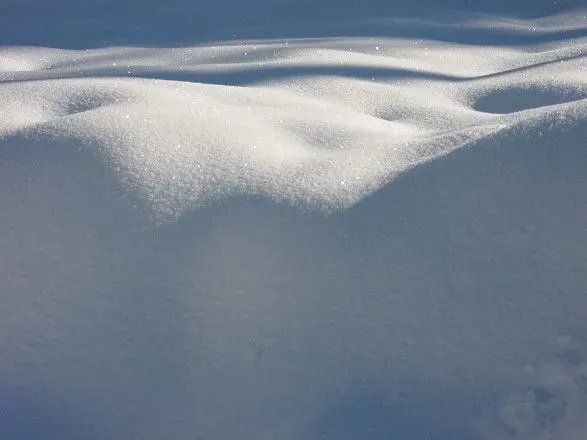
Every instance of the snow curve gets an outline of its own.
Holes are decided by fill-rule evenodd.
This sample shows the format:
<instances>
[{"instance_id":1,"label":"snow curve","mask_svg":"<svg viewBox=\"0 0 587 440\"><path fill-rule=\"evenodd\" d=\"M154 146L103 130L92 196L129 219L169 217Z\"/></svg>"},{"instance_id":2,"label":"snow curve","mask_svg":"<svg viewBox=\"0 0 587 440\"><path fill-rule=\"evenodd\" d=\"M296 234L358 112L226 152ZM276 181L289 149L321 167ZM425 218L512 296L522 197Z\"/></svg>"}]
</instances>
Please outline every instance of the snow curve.
<instances>
[{"instance_id":1,"label":"snow curve","mask_svg":"<svg viewBox=\"0 0 587 440\"><path fill-rule=\"evenodd\" d=\"M480 429L485 438L575 438L587 397L581 385L587 358L586 336L587 162L587 40L569 36L557 17L515 22L486 18L466 26L500 35L504 28L524 36L533 44L465 44L447 40L396 36L270 39L208 43L178 47L111 47L81 50L10 46L0 49L0 334L0 434L7 438L131 438L278 439L405 438L469 438L479 402L512 395L491 408ZM455 24L407 21L404 28L442 30ZM566 423L561 412L561 399L571 401Z\"/></svg>"}]
</instances>

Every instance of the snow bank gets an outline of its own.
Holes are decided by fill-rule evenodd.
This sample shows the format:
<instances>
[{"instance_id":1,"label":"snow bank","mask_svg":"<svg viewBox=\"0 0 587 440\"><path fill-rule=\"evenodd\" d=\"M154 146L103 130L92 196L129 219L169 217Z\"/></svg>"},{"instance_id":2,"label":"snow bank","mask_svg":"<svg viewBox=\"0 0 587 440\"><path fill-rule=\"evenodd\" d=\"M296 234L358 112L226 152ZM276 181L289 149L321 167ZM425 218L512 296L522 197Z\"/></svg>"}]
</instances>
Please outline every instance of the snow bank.
<instances>
[{"instance_id":1,"label":"snow bank","mask_svg":"<svg viewBox=\"0 0 587 440\"><path fill-rule=\"evenodd\" d=\"M110 438L244 439L381 438L469 438L479 403L492 402L480 429L490 439L555 433L560 440L576 438L583 409L582 360L586 349L576 341L586 334L587 164L586 39L546 31L532 45L476 45L402 36L233 41L177 47L112 47L84 50L7 46L0 51L0 327L0 433L7 438ZM448 25L405 21L416 32ZM538 425L544 410L552 412L552 424ZM559 372L573 376L558 388ZM535 25L549 30L547 18ZM561 399L570 410L561 415Z\"/></svg>"},{"instance_id":2,"label":"snow bank","mask_svg":"<svg viewBox=\"0 0 587 440\"><path fill-rule=\"evenodd\" d=\"M585 95L584 60L585 44L580 41L541 51L450 46L427 41L343 38L320 41L303 40L169 49L103 49L91 51L34 50L4 49L4 83L0 95L4 122L0 131L9 134L11 143L31 138L62 145L77 144L98 157L162 218L173 217L212 200L236 196L262 196L329 211L348 207L407 169L515 124L527 124L547 112L582 113Z\"/></svg>"}]
</instances>

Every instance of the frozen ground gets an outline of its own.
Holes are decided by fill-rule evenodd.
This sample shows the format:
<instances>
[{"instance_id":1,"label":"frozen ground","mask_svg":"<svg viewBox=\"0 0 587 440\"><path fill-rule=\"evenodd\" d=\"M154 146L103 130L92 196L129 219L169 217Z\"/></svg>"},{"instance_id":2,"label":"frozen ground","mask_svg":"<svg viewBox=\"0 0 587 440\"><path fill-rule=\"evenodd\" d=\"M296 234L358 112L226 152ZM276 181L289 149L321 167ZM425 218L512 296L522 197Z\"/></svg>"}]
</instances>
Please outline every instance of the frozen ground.
<instances>
[{"instance_id":1,"label":"frozen ground","mask_svg":"<svg viewBox=\"0 0 587 440\"><path fill-rule=\"evenodd\" d=\"M427 1L396 8L376 2L280 1L256 10L262 2L167 2L133 10L105 0L85 5L27 0L0 9L0 120L0 437L10 439L280 439L580 440L587 431L587 86L587 12L579 2L491 2L467 2L468 10L449 10Z\"/></svg>"}]
</instances>

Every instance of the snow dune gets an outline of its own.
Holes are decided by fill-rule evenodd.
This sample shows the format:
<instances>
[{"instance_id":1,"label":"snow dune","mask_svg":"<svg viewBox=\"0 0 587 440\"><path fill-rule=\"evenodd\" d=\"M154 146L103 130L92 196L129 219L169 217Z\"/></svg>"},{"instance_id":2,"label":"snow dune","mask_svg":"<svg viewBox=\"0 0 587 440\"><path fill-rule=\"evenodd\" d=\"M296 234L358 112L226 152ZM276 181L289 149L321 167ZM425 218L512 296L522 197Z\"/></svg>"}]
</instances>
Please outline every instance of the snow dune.
<instances>
[{"instance_id":1,"label":"snow dune","mask_svg":"<svg viewBox=\"0 0 587 440\"><path fill-rule=\"evenodd\" d=\"M573 15L514 22L485 16L469 23L468 28L495 31L495 45L408 36L362 36L224 41L177 47L110 47L76 50L31 46L5 46L0 49L0 327L0 433L7 438L163 438L242 439L472 438L480 403L490 407L480 426L483 438L533 438L550 433L558 440L577 438L587 396L580 382L586 378L587 244L587 39L579 35L586 25ZM448 23L403 19L403 29L444 29ZM539 39L524 45L497 44L514 26L516 34ZM542 389L571 403L538 406ZM514 397L502 404L495 403L510 392Z\"/></svg>"},{"instance_id":2,"label":"snow dune","mask_svg":"<svg viewBox=\"0 0 587 440\"><path fill-rule=\"evenodd\" d=\"M1 99L4 121L0 130L15 144L31 138L62 145L75 144L98 156L121 180L163 216L175 216L209 201L237 195L266 197L329 210L348 207L407 169L508 127L528 124L547 113L582 113L587 95L584 54L587 49L584 40L561 43L558 47L514 49L450 45L428 41L393 39L338 38L334 39L261 42L166 49L123 48L79 51L10 48L3 50Z\"/></svg>"}]
</instances>

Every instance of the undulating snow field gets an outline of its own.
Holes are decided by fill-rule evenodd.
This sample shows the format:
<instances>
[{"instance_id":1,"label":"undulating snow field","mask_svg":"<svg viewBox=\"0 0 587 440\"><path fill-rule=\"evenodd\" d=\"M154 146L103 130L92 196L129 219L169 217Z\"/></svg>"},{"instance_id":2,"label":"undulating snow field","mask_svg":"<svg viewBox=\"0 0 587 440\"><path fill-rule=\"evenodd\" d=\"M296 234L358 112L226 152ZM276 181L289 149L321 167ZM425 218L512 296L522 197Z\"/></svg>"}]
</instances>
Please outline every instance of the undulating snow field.
<instances>
[{"instance_id":1,"label":"undulating snow field","mask_svg":"<svg viewBox=\"0 0 587 440\"><path fill-rule=\"evenodd\" d=\"M582 2L461 2L411 2L412 9L383 7L383 2L281 1L160 2L50 2L5 0L0 6L0 439L347 440L363 439L434 440L584 440L587 436L587 12Z\"/></svg>"}]
</instances>

